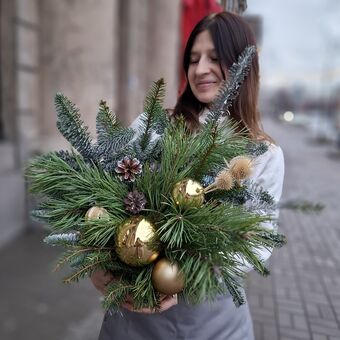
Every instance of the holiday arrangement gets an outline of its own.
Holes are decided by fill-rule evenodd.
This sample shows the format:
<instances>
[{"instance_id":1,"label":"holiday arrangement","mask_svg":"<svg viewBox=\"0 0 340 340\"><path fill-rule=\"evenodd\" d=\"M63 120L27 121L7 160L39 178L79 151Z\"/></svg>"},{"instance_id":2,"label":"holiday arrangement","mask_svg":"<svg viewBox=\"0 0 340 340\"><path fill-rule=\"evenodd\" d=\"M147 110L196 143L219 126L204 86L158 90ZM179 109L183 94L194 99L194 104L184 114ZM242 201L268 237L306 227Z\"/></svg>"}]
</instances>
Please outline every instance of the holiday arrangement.
<instances>
[{"instance_id":1,"label":"holiday arrangement","mask_svg":"<svg viewBox=\"0 0 340 340\"><path fill-rule=\"evenodd\" d=\"M32 213L34 217L51 227L51 233L44 239L47 244L64 246L65 250L57 264L57 268L65 264L70 265L71 273L63 280L68 283L88 276L98 269L112 272L116 279L109 284L103 304L106 309L117 309L129 294L136 309L146 307L158 309L162 294L179 294L190 303L199 303L205 300L212 300L219 294L230 293L236 304L244 304L241 281L246 263L264 276L269 273L257 254L258 249L280 247L285 243L285 236L262 226L264 222L273 221L272 214L277 206L269 194L249 180L257 156L267 151L266 143L253 143L244 131L229 119L223 119L247 74L255 47L248 47L229 71L228 78L210 109L209 115L198 133L188 132L183 119L171 120L162 106L166 86L162 79L154 83L147 96L137 129L122 126L105 102L101 100L96 120L97 140L93 142L76 106L62 94L56 94L57 128L72 146L72 151L51 152L33 159L28 166L26 173L31 192L39 196L41 203Z\"/></svg>"}]
</instances>

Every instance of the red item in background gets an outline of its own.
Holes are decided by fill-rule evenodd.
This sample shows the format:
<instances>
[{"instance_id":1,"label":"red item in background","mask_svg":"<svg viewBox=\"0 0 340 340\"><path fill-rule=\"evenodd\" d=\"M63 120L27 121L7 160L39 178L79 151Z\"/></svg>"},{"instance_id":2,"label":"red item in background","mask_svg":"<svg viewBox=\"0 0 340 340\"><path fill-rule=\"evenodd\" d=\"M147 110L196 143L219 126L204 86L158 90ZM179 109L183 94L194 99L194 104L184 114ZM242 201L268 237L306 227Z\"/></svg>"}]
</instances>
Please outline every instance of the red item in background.
<instances>
[{"instance_id":1,"label":"red item in background","mask_svg":"<svg viewBox=\"0 0 340 340\"><path fill-rule=\"evenodd\" d=\"M182 5L181 24L182 28L181 33L181 47L180 56L181 60L180 71L180 79L179 94L183 91L186 84L186 79L184 71L182 65L182 61L185 47L190 34L195 25L205 16L209 14L223 11L223 8L214 0L182 0Z\"/></svg>"}]
</instances>

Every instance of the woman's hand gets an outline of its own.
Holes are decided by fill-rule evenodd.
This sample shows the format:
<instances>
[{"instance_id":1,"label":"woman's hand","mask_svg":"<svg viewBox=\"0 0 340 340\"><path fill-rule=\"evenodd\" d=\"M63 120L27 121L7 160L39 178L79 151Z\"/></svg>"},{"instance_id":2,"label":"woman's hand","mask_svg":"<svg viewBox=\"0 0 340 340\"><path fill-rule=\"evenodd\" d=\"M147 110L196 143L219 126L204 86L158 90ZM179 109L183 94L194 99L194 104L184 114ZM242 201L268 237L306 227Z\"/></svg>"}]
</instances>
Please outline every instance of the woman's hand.
<instances>
[{"instance_id":1,"label":"woman's hand","mask_svg":"<svg viewBox=\"0 0 340 340\"><path fill-rule=\"evenodd\" d=\"M125 302L120 306L130 311L141 313L150 314L162 312L170 308L178 303L177 298L177 294L173 295L163 295L162 293L160 300L161 300L160 307L160 308L156 310L148 308L134 309L133 304L133 299L129 296L126 297Z\"/></svg>"},{"instance_id":2,"label":"woman's hand","mask_svg":"<svg viewBox=\"0 0 340 340\"><path fill-rule=\"evenodd\" d=\"M106 293L107 287L109 283L111 283L114 279L114 277L111 272L102 270L98 270L96 271L90 275L90 278L92 282L96 289L102 293L104 296Z\"/></svg>"},{"instance_id":3,"label":"woman's hand","mask_svg":"<svg viewBox=\"0 0 340 340\"><path fill-rule=\"evenodd\" d=\"M155 310L148 308L144 308L136 310L133 306L133 300L131 296L127 296L125 300L120 306L130 311L141 313L151 314L153 313L162 312L177 304L177 295L161 295L160 309ZM105 295L107 290L107 286L115 279L112 273L108 271L98 270L91 274L90 278L93 284L98 291Z\"/></svg>"}]
</instances>

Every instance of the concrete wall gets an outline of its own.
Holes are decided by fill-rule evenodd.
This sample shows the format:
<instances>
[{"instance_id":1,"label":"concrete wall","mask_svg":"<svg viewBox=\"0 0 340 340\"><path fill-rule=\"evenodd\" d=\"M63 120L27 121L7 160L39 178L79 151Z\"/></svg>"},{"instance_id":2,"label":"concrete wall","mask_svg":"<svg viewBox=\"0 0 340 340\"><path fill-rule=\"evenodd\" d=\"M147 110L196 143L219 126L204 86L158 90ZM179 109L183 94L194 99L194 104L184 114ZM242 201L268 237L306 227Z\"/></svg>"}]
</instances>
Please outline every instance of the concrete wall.
<instances>
[{"instance_id":1,"label":"concrete wall","mask_svg":"<svg viewBox=\"0 0 340 340\"><path fill-rule=\"evenodd\" d=\"M55 127L56 117L54 107L54 97L56 92L61 91L73 101L79 108L85 122L93 134L95 130L95 116L98 110L99 99L105 99L111 107L116 105L116 98L114 94L116 90L115 74L117 73L117 47L118 25L117 0L86 0L62 1L46 0L41 2L41 9L42 17L41 24L43 28L41 36L41 82L42 86L41 99L42 114L40 118L41 126L41 139L44 140L45 149L51 149L66 144Z\"/></svg>"}]
</instances>

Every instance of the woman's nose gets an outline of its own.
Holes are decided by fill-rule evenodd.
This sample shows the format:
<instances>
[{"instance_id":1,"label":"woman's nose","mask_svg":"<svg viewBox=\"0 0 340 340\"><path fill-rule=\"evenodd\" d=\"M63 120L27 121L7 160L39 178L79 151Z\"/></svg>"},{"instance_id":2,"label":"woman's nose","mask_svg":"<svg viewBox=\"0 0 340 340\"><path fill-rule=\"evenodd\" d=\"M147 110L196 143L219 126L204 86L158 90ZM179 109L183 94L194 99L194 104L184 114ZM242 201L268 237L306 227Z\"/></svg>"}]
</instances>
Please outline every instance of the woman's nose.
<instances>
[{"instance_id":1,"label":"woman's nose","mask_svg":"<svg viewBox=\"0 0 340 340\"><path fill-rule=\"evenodd\" d=\"M198 63L196 70L196 74L200 75L203 74L209 73L210 68L209 65L208 60L207 62L206 58L201 58Z\"/></svg>"}]
</instances>

